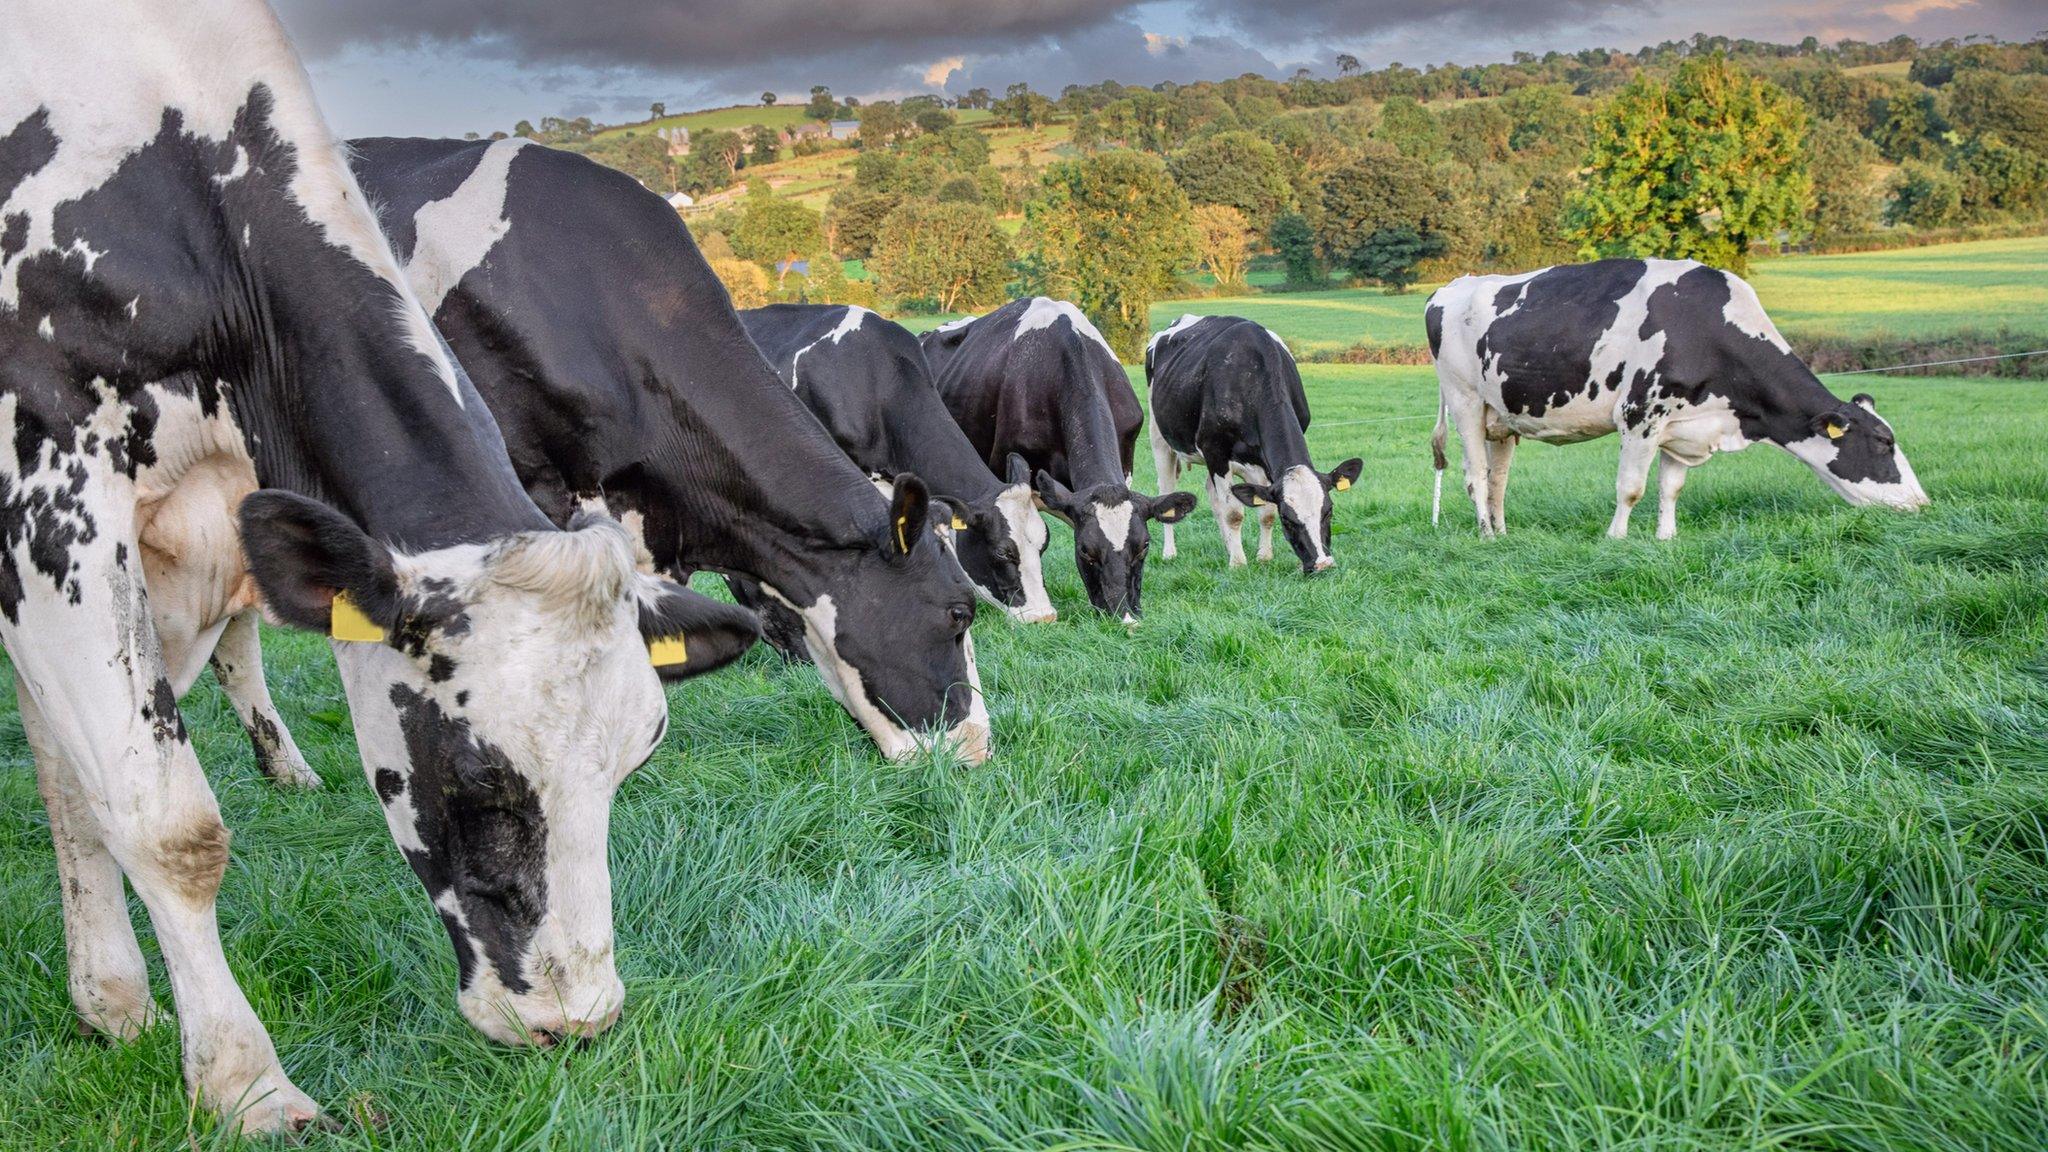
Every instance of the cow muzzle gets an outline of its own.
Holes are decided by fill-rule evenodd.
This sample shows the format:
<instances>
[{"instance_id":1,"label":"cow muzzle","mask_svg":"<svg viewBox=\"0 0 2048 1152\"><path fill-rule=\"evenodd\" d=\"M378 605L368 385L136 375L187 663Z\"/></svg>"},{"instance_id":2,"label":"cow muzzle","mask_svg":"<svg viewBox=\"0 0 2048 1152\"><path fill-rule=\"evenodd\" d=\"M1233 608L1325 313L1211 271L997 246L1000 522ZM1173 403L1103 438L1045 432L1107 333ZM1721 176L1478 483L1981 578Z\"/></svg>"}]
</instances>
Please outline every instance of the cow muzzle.
<instances>
[{"instance_id":1,"label":"cow muzzle","mask_svg":"<svg viewBox=\"0 0 2048 1152\"><path fill-rule=\"evenodd\" d=\"M490 1039L511 1046L550 1046L561 1041L591 1039L613 1025L621 1014L624 998L624 985L608 964L602 974L574 982L559 980L537 985L526 993L514 994L502 988L464 990L460 998L461 1011L474 1027Z\"/></svg>"}]
</instances>

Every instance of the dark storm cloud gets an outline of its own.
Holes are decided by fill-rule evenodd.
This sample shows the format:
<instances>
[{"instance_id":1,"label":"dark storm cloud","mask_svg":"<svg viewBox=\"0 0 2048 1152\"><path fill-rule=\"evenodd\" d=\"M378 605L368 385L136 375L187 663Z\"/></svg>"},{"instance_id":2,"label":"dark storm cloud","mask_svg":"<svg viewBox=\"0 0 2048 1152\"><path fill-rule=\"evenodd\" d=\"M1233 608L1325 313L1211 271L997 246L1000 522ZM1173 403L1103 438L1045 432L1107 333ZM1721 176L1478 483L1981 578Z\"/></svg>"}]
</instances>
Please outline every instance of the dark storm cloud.
<instances>
[{"instance_id":1,"label":"dark storm cloud","mask_svg":"<svg viewBox=\"0 0 2048 1152\"><path fill-rule=\"evenodd\" d=\"M1123 0L865 0L832 6L808 0L467 0L463 2L416 0L276 0L281 15L303 49L318 56L350 45L382 48L445 45L524 62L660 68L731 65L881 52L905 62L919 55L1002 45L1091 28L1136 5Z\"/></svg>"},{"instance_id":2,"label":"dark storm cloud","mask_svg":"<svg viewBox=\"0 0 2048 1152\"><path fill-rule=\"evenodd\" d=\"M1413 25L1430 24L1443 28L1472 27L1496 31L1514 31L1589 24L1632 12L1639 13L1662 6L1653 0L1440 0L1431 3L1414 0L1287 0L1278 4L1260 0L1197 0L1192 9L1199 16L1220 20L1267 39L1287 41L1326 37L1370 36Z\"/></svg>"}]
</instances>

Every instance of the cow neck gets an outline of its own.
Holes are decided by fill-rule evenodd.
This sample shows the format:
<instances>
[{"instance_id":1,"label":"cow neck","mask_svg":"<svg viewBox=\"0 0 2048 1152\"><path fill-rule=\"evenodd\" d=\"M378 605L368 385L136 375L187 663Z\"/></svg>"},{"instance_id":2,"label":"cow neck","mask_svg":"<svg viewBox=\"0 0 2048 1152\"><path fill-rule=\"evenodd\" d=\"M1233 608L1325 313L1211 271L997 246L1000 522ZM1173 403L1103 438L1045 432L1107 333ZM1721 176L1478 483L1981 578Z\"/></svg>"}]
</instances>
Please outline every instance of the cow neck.
<instances>
[{"instance_id":1,"label":"cow neck","mask_svg":"<svg viewBox=\"0 0 2048 1152\"><path fill-rule=\"evenodd\" d=\"M1067 461L1068 487L1078 492L1101 484L1126 484L1116 433L1105 393L1082 337L1070 330L1062 335L1060 373L1062 396L1058 409L1062 446Z\"/></svg>"},{"instance_id":2,"label":"cow neck","mask_svg":"<svg viewBox=\"0 0 2048 1152\"><path fill-rule=\"evenodd\" d=\"M1771 431L1772 437L1792 441L1802 439L1808 434L1807 421L1817 414L1834 410L1843 404L1797 356L1762 341L1753 341L1758 347L1742 349L1737 358L1752 381L1753 387L1726 389L1723 394L1739 418L1760 422Z\"/></svg>"},{"instance_id":3,"label":"cow neck","mask_svg":"<svg viewBox=\"0 0 2048 1152\"><path fill-rule=\"evenodd\" d=\"M908 467L919 475L934 493L976 503L991 500L1007 486L994 473L945 408L935 389L920 380L910 386L920 391L902 398L888 413L888 430L892 445L892 457L899 462L916 462Z\"/></svg>"},{"instance_id":4,"label":"cow neck","mask_svg":"<svg viewBox=\"0 0 2048 1152\"><path fill-rule=\"evenodd\" d=\"M1252 409L1252 417L1256 422L1261 462L1271 484L1278 485L1289 470L1300 465L1314 469L1304 434L1291 401L1276 388L1269 388Z\"/></svg>"},{"instance_id":5,"label":"cow neck","mask_svg":"<svg viewBox=\"0 0 2048 1152\"><path fill-rule=\"evenodd\" d=\"M658 435L674 441L651 450L647 483L658 490L645 494L675 509L673 542L648 541L658 559L755 577L807 603L823 562L833 551L873 549L888 508L884 500L789 387L773 372L728 306L722 315L690 326L649 326L659 336L645 362L659 365L660 386L668 393L676 421Z\"/></svg>"}]
</instances>

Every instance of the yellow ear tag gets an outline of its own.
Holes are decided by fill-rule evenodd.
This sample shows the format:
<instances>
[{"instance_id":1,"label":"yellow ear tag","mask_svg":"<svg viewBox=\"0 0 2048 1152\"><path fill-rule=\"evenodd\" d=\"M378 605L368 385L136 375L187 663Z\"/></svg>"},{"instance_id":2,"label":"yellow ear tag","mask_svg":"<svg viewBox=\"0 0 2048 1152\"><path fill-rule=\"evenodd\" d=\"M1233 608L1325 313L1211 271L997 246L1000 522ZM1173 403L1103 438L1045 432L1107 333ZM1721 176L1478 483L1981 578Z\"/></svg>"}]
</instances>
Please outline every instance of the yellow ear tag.
<instances>
[{"instance_id":1,"label":"yellow ear tag","mask_svg":"<svg viewBox=\"0 0 2048 1152\"><path fill-rule=\"evenodd\" d=\"M1269 501L1262 498L1254 497L1252 502L1252 506L1257 507L1269 506Z\"/></svg>"},{"instance_id":2,"label":"yellow ear tag","mask_svg":"<svg viewBox=\"0 0 2048 1152\"><path fill-rule=\"evenodd\" d=\"M359 642L383 642L386 638L386 633L365 615L347 596L345 592L337 591L331 600L330 634L334 640Z\"/></svg>"},{"instance_id":3,"label":"yellow ear tag","mask_svg":"<svg viewBox=\"0 0 2048 1152\"><path fill-rule=\"evenodd\" d=\"M1840 425L1833 423L1829 423L1826 428L1826 433L1829 439L1841 439L1846 433L1846 428Z\"/></svg>"},{"instance_id":4,"label":"yellow ear tag","mask_svg":"<svg viewBox=\"0 0 2048 1152\"><path fill-rule=\"evenodd\" d=\"M899 516L895 522L895 529L899 545L899 551L906 553L909 551L906 534L907 516Z\"/></svg>"},{"instance_id":5,"label":"yellow ear tag","mask_svg":"<svg viewBox=\"0 0 2048 1152\"><path fill-rule=\"evenodd\" d=\"M1340 476L1336 480L1334 486L1336 491L1345 491L1352 486L1352 482L1349 478Z\"/></svg>"},{"instance_id":6,"label":"yellow ear tag","mask_svg":"<svg viewBox=\"0 0 2048 1152\"><path fill-rule=\"evenodd\" d=\"M685 638L680 635L667 637L660 637L649 641L647 646L650 664L656 668L686 665L688 659Z\"/></svg>"},{"instance_id":7,"label":"yellow ear tag","mask_svg":"<svg viewBox=\"0 0 2048 1152\"><path fill-rule=\"evenodd\" d=\"M967 530L968 526L966 522L961 518L956 516L951 519L951 529L957 532Z\"/></svg>"}]
</instances>

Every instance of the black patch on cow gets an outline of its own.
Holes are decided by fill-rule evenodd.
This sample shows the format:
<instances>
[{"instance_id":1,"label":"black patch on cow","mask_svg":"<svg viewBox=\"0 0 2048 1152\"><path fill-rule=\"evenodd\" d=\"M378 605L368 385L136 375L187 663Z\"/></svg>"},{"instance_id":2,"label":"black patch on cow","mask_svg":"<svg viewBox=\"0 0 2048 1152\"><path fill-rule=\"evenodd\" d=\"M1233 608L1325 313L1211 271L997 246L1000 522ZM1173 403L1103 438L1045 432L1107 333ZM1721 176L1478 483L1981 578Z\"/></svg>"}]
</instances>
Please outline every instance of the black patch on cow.
<instances>
[{"instance_id":1,"label":"black patch on cow","mask_svg":"<svg viewBox=\"0 0 2048 1152\"><path fill-rule=\"evenodd\" d=\"M10 260L26 246L28 219L27 213L11 213L0 219L0 264Z\"/></svg>"},{"instance_id":2,"label":"black patch on cow","mask_svg":"<svg viewBox=\"0 0 2048 1152\"><path fill-rule=\"evenodd\" d=\"M476 738L467 720L448 716L433 700L399 683L390 693L406 743L413 774L406 783L415 817L415 832L425 851L407 851L407 859L434 899L452 890L467 922L466 932L450 922L450 934L459 958L472 943L488 958L501 983L515 994L529 991L521 964L546 909L547 887L545 868L547 832L538 796L501 750Z\"/></svg>"},{"instance_id":3,"label":"black patch on cow","mask_svg":"<svg viewBox=\"0 0 2048 1152\"><path fill-rule=\"evenodd\" d=\"M405 780L401 774L389 768L378 768L375 773L373 786L381 802L388 805L405 792Z\"/></svg>"},{"instance_id":4,"label":"black patch on cow","mask_svg":"<svg viewBox=\"0 0 2048 1152\"><path fill-rule=\"evenodd\" d=\"M457 668L455 661L446 655L436 653L429 658L428 675L433 682L442 683L452 678Z\"/></svg>"},{"instance_id":5,"label":"black patch on cow","mask_svg":"<svg viewBox=\"0 0 2048 1152\"><path fill-rule=\"evenodd\" d=\"M142 717L151 724L153 733L158 742L185 742L188 738L176 694L166 677L159 676L142 706Z\"/></svg>"},{"instance_id":6,"label":"black patch on cow","mask_svg":"<svg viewBox=\"0 0 2048 1152\"><path fill-rule=\"evenodd\" d=\"M0 139L0 203L7 202L23 181L44 167L55 157L59 142L49 126L48 109L39 108Z\"/></svg>"},{"instance_id":7,"label":"black patch on cow","mask_svg":"<svg viewBox=\"0 0 2048 1152\"><path fill-rule=\"evenodd\" d=\"M1640 283L1648 268L1640 259L1616 259L1554 269L1500 289L1495 296L1496 317L1477 342L1479 361L1503 376L1502 401L1509 412L1534 417L1576 398L1623 386L1619 373L1603 381L1592 381L1591 357L1600 339L1618 319L1620 302Z\"/></svg>"},{"instance_id":8,"label":"black patch on cow","mask_svg":"<svg viewBox=\"0 0 2048 1152\"><path fill-rule=\"evenodd\" d=\"M1425 308L1425 327L1428 344L1432 357L1439 356L1442 343L1444 308L1432 297Z\"/></svg>"}]
</instances>

